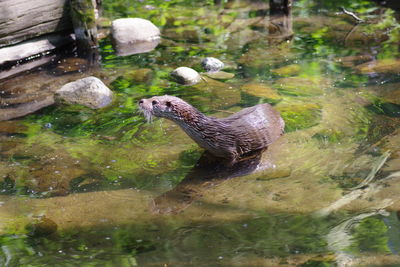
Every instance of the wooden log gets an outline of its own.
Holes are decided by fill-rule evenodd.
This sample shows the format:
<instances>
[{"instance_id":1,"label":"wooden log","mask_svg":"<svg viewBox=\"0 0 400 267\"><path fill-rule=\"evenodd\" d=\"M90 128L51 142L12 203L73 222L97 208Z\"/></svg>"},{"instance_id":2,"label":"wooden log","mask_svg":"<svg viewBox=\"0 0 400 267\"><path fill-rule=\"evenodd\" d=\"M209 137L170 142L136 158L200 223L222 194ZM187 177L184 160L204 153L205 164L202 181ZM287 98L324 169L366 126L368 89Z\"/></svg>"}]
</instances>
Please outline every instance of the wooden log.
<instances>
[{"instance_id":1,"label":"wooden log","mask_svg":"<svg viewBox=\"0 0 400 267\"><path fill-rule=\"evenodd\" d=\"M22 59L36 56L63 46L72 43L74 40L71 34L66 35L64 34L51 34L36 38L11 46L0 49L0 65L17 61Z\"/></svg>"},{"instance_id":2,"label":"wooden log","mask_svg":"<svg viewBox=\"0 0 400 267\"><path fill-rule=\"evenodd\" d=\"M292 0L270 0L270 20L269 35L269 39L272 43L279 42L291 39L293 36L292 9Z\"/></svg>"},{"instance_id":3,"label":"wooden log","mask_svg":"<svg viewBox=\"0 0 400 267\"><path fill-rule=\"evenodd\" d=\"M97 35L96 19L95 10L95 2L91 0L70 0L71 10L71 16L75 34L78 48L82 51L89 51L94 48L98 46Z\"/></svg>"},{"instance_id":4,"label":"wooden log","mask_svg":"<svg viewBox=\"0 0 400 267\"><path fill-rule=\"evenodd\" d=\"M49 33L64 31L72 31L73 27L69 13L69 9L68 0L0 0L0 47L6 46Z\"/></svg>"}]
</instances>

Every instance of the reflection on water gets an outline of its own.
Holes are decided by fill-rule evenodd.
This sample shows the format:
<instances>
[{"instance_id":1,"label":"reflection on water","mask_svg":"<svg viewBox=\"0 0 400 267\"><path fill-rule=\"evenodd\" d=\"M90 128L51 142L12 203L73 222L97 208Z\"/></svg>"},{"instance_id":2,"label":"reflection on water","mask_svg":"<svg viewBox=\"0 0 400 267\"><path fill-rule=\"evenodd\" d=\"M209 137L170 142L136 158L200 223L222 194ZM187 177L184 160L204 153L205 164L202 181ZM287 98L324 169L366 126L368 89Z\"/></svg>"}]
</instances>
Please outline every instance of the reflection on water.
<instances>
[{"instance_id":1,"label":"reflection on water","mask_svg":"<svg viewBox=\"0 0 400 267\"><path fill-rule=\"evenodd\" d=\"M126 44L122 45L122 43L116 50L116 54L119 56L125 56L149 52L155 49L160 42L160 38L150 42L137 42L133 44Z\"/></svg>"},{"instance_id":2,"label":"reflection on water","mask_svg":"<svg viewBox=\"0 0 400 267\"><path fill-rule=\"evenodd\" d=\"M220 1L216 5L187 1L155 1L152 7L144 2L104 1L104 17L147 17L161 29L163 41L149 53L117 56L109 38L101 40L101 67L91 67L90 60L69 58L55 62L50 67L0 82L0 119L6 119L11 109L20 110L26 102L38 106L66 82L92 75L98 77L114 91L115 99L111 106L98 110L73 105L55 104L41 109L30 115L9 121L0 121L0 265L9 266L213 266L348 266L400 265L399 221L400 108L398 44L396 14L371 2L361 1L336 2L332 1L295 1L290 20L274 23L284 27L280 42L270 42L274 29L267 18L269 7L265 2L247 1ZM266 102L274 105L286 122L286 134L264 152L227 169L209 158L173 123L161 119L148 124L137 109L136 100L163 93L181 97L208 115L224 117L243 108ZM180 86L170 79L169 72L179 66L189 66L201 72L201 59L207 56L217 57L226 64L225 72L235 74L219 80L207 76L196 86ZM354 19L338 11L341 5L365 21L354 28Z\"/></svg>"}]
</instances>

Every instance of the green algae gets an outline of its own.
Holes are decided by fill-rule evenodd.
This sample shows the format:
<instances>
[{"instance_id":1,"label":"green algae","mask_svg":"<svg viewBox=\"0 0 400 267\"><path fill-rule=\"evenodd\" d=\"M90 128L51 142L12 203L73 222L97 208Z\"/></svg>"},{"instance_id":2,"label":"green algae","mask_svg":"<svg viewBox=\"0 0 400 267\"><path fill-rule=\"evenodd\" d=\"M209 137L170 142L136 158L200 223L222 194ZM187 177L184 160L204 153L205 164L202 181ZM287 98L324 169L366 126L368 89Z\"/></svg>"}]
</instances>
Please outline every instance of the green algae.
<instances>
[{"instance_id":1,"label":"green algae","mask_svg":"<svg viewBox=\"0 0 400 267\"><path fill-rule=\"evenodd\" d=\"M315 138L324 142L333 143L339 143L344 137L345 136L343 132L334 130L332 129L325 129L313 135L312 138Z\"/></svg>"},{"instance_id":2,"label":"green algae","mask_svg":"<svg viewBox=\"0 0 400 267\"><path fill-rule=\"evenodd\" d=\"M321 106L317 104L299 104L297 105L278 105L277 108L285 122L285 131L289 132L304 129L309 128L313 126L318 125L321 120L322 116L321 110Z\"/></svg>"},{"instance_id":3,"label":"green algae","mask_svg":"<svg viewBox=\"0 0 400 267\"><path fill-rule=\"evenodd\" d=\"M388 237L387 235L388 229L384 222L378 218L374 217L368 217L370 218L363 219L353 230L352 236L353 242L349 249L356 253L363 252L375 252L386 253L390 252L388 245Z\"/></svg>"},{"instance_id":4,"label":"green algae","mask_svg":"<svg viewBox=\"0 0 400 267\"><path fill-rule=\"evenodd\" d=\"M76 21L80 21L80 22L85 24L88 28L92 28L96 25L95 12L94 14L93 4L91 0L73 0L72 3L73 9L72 7L71 13L72 11L72 16L76 17Z\"/></svg>"}]
</instances>

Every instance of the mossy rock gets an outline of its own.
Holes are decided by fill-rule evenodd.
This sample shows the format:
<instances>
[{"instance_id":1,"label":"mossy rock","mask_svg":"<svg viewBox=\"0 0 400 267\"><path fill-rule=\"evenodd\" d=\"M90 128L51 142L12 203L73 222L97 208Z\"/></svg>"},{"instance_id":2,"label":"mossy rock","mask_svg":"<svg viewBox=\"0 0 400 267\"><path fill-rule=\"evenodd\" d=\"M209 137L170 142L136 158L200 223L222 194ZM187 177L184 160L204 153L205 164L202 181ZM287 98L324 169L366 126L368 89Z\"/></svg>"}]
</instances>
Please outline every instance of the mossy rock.
<instances>
[{"instance_id":1,"label":"mossy rock","mask_svg":"<svg viewBox=\"0 0 400 267\"><path fill-rule=\"evenodd\" d=\"M125 72L123 76L123 77L133 81L136 82L143 83L148 82L152 79L153 73L153 72L151 69L147 68L139 68L141 69L130 70Z\"/></svg>"},{"instance_id":2,"label":"mossy rock","mask_svg":"<svg viewBox=\"0 0 400 267\"><path fill-rule=\"evenodd\" d=\"M233 73L229 73L224 71L219 71L215 72L210 72L204 73L202 74L210 78L218 80L227 80L232 79L235 75Z\"/></svg>"},{"instance_id":3,"label":"mossy rock","mask_svg":"<svg viewBox=\"0 0 400 267\"><path fill-rule=\"evenodd\" d=\"M219 81L203 76L202 81L192 87L201 92L196 98L202 102L206 103L208 108L213 109L232 106L240 102L241 98L240 91L235 87L231 84Z\"/></svg>"},{"instance_id":4,"label":"mossy rock","mask_svg":"<svg viewBox=\"0 0 400 267\"><path fill-rule=\"evenodd\" d=\"M268 99L274 101L272 102L277 102L281 100L282 98L277 92L277 90L265 84L261 83L247 83L249 84L245 84L241 87L242 91L248 94L259 97Z\"/></svg>"},{"instance_id":5,"label":"mossy rock","mask_svg":"<svg viewBox=\"0 0 400 267\"><path fill-rule=\"evenodd\" d=\"M206 41L210 41L210 35L207 34L203 31L197 27L189 25L190 26L186 26L180 27L167 29L163 31L163 37L177 41L186 41L192 43L200 43Z\"/></svg>"},{"instance_id":6,"label":"mossy rock","mask_svg":"<svg viewBox=\"0 0 400 267\"><path fill-rule=\"evenodd\" d=\"M372 60L374 58L370 55L357 55L353 56L349 56L337 58L334 61L343 66L348 67L353 67L359 64L361 64Z\"/></svg>"},{"instance_id":7,"label":"mossy rock","mask_svg":"<svg viewBox=\"0 0 400 267\"><path fill-rule=\"evenodd\" d=\"M295 96L313 96L322 95L324 92L324 88L328 86L329 82L327 80L315 77L315 78L291 77L287 78L284 78L277 80L273 87L278 88L279 92L283 94Z\"/></svg>"},{"instance_id":8,"label":"mossy rock","mask_svg":"<svg viewBox=\"0 0 400 267\"><path fill-rule=\"evenodd\" d=\"M298 104L296 105L283 105L275 107L281 114L285 122L285 131L289 132L309 128L313 126L318 125L322 117L321 106L316 104Z\"/></svg>"},{"instance_id":9,"label":"mossy rock","mask_svg":"<svg viewBox=\"0 0 400 267\"><path fill-rule=\"evenodd\" d=\"M293 64L285 66L275 69L273 69L272 72L279 75L284 76L291 76L299 74L301 70L301 66L298 64Z\"/></svg>"},{"instance_id":10,"label":"mossy rock","mask_svg":"<svg viewBox=\"0 0 400 267\"><path fill-rule=\"evenodd\" d=\"M400 105L400 87L399 89L393 90L389 92L384 92L380 93L381 97L387 102L390 102L395 104Z\"/></svg>"},{"instance_id":11,"label":"mossy rock","mask_svg":"<svg viewBox=\"0 0 400 267\"><path fill-rule=\"evenodd\" d=\"M395 74L399 74L400 72L400 59L395 59L389 58L391 59L383 59L371 62L368 62L357 66L356 69L359 72L363 74L374 73L382 73Z\"/></svg>"}]
</instances>

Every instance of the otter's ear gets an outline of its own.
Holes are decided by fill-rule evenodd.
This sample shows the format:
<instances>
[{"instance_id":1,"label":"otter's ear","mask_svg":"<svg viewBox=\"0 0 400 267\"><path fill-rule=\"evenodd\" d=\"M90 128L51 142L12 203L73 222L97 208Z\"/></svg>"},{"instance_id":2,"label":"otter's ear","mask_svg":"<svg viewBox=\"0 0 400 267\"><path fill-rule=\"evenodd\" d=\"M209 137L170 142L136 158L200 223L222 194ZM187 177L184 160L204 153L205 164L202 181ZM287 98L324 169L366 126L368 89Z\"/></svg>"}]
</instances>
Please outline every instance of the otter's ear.
<instances>
[{"instance_id":1,"label":"otter's ear","mask_svg":"<svg viewBox=\"0 0 400 267\"><path fill-rule=\"evenodd\" d=\"M167 101L166 104L166 105L169 109L172 105L170 101Z\"/></svg>"}]
</instances>

